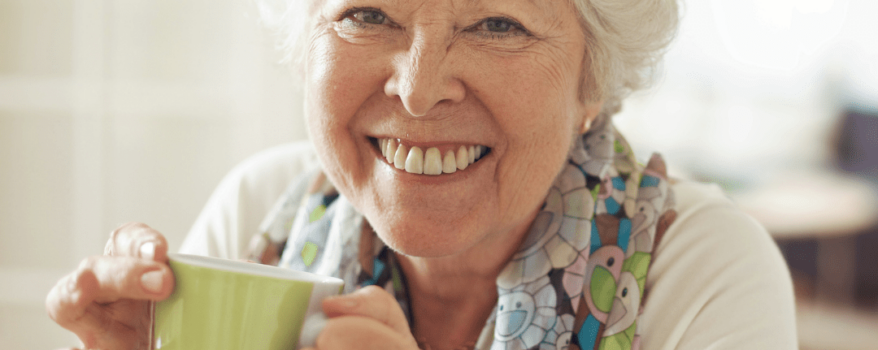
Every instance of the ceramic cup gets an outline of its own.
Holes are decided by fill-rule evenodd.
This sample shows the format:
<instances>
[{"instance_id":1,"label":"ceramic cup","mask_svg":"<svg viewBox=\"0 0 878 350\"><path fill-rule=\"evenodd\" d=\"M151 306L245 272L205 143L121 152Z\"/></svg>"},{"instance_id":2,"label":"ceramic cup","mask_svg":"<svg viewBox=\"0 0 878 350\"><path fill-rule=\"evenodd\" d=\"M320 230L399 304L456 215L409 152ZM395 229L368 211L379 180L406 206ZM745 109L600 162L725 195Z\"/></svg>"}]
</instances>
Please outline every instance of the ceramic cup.
<instances>
[{"instance_id":1,"label":"ceramic cup","mask_svg":"<svg viewBox=\"0 0 878 350\"><path fill-rule=\"evenodd\" d=\"M191 255L170 254L169 259L176 281L175 289L168 299L157 303L155 307L152 348L166 350L192 350L197 349L230 350L248 349L287 350L311 345L325 322L321 309L321 301L328 296L338 295L344 286L341 279L264 265Z\"/></svg>"}]
</instances>

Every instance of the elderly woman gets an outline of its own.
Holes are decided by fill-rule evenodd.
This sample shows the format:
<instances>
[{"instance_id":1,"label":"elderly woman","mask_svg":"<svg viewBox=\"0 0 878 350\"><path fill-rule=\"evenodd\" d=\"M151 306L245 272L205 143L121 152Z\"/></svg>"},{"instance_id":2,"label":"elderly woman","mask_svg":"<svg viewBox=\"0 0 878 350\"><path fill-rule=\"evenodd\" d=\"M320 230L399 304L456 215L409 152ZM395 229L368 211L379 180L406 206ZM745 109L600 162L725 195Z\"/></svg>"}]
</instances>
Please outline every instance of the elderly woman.
<instances>
[{"instance_id":1,"label":"elderly woman","mask_svg":"<svg viewBox=\"0 0 878 350\"><path fill-rule=\"evenodd\" d=\"M292 1L278 21L290 61L301 63L310 145L294 144L264 152L236 168L215 192L183 245L183 252L262 262L338 276L346 280L346 294L323 302L330 319L315 345L321 349L575 349L796 349L790 274L766 232L727 201L717 187L668 179L663 159L655 154L642 166L610 120L627 94L644 85L676 28L678 8L674 0L326 0L307 3ZM46 304L53 319L79 336L87 348L114 349L144 348L148 334L147 301L167 298L175 283L167 262L167 244L161 234L142 224L128 224L113 231L104 256L88 258L50 293Z\"/></svg>"}]
</instances>

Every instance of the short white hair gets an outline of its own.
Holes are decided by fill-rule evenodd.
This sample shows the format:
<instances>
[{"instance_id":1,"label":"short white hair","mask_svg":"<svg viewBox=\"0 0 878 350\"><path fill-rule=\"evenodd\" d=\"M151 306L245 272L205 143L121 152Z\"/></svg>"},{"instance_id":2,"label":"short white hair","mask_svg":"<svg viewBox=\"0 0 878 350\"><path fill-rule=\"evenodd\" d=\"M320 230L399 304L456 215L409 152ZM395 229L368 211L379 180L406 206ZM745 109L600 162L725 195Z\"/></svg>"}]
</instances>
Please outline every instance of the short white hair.
<instances>
[{"instance_id":1,"label":"short white hair","mask_svg":"<svg viewBox=\"0 0 878 350\"><path fill-rule=\"evenodd\" d=\"M658 66L667 47L675 35L679 19L677 0L571 0L579 11L581 24L586 35L586 49L583 79L580 92L583 99L591 102L604 100L604 106L599 118L611 117L621 109L621 102L634 91L648 87L655 79ZM283 63L301 67L309 35L312 8L308 4L317 1L299 0L252 0L256 4L262 24L277 35L276 45L282 56Z\"/></svg>"}]
</instances>

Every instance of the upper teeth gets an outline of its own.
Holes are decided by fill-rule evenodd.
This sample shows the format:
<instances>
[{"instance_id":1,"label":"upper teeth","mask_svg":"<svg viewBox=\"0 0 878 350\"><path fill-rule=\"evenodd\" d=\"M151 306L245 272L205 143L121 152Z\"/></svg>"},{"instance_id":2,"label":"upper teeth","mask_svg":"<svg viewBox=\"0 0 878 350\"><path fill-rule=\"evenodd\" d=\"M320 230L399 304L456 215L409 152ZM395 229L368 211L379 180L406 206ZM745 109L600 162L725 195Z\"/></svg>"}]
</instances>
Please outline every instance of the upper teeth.
<instances>
[{"instance_id":1,"label":"upper teeth","mask_svg":"<svg viewBox=\"0 0 878 350\"><path fill-rule=\"evenodd\" d=\"M488 148L480 145L458 146L456 150L452 149L447 150L443 156L438 147L430 147L424 152L421 148L416 146L409 148L395 139L382 138L377 141L385 159L392 165L397 168L413 174L440 175L444 173L453 173L459 170L464 170L471 164L480 159L486 152Z\"/></svg>"}]
</instances>

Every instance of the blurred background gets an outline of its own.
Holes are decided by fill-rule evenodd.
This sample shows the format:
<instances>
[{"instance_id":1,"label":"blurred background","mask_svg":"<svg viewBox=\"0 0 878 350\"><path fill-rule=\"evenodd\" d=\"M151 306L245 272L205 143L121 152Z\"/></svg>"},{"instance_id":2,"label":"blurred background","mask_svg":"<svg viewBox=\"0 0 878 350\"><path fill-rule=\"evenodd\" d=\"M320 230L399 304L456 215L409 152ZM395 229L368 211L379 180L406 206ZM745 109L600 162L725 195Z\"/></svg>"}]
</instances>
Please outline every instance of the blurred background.
<instances>
[{"instance_id":1,"label":"blurred background","mask_svg":"<svg viewBox=\"0 0 878 350\"><path fill-rule=\"evenodd\" d=\"M142 221L165 233L176 250L210 193L229 169L252 153L271 146L306 138L297 90L287 68L277 64L271 36L261 30L253 10L245 0L0 0L0 344L9 349L48 349L79 344L73 336L49 321L42 302L54 283L88 255L100 254L110 231L126 221ZM657 150L663 153L678 177L719 183L740 206L763 223L774 236L792 269L797 295L799 335L802 349L874 349L878 341L878 98L878 2L871 0L685 0L680 34L670 50L656 86L630 98L616 121L642 158Z\"/></svg>"}]
</instances>

